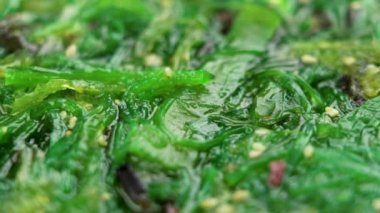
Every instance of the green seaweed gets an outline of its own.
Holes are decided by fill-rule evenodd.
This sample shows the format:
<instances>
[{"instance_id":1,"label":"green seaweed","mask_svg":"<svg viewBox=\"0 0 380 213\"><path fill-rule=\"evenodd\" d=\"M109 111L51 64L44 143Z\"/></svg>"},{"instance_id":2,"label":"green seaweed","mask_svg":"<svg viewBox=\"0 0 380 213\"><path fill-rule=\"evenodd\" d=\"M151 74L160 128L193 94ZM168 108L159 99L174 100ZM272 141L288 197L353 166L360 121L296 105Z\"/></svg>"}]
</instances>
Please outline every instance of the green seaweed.
<instances>
[{"instance_id":1,"label":"green seaweed","mask_svg":"<svg viewBox=\"0 0 380 213\"><path fill-rule=\"evenodd\" d=\"M378 212L380 208L380 148L380 89L379 2L375 0L306 1L286 0L271 1L161 0L156 1L120 0L68 0L0 1L0 204L0 212L278 212Z\"/></svg>"}]
</instances>

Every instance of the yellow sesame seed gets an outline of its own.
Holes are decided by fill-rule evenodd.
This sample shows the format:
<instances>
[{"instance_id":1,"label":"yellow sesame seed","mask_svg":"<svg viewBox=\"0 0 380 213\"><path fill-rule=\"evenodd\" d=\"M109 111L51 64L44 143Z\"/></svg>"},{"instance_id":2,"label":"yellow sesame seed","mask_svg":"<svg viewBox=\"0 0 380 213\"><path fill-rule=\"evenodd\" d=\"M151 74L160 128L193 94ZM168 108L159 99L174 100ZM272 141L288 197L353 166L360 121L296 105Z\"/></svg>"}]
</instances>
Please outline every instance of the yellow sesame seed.
<instances>
[{"instance_id":1,"label":"yellow sesame seed","mask_svg":"<svg viewBox=\"0 0 380 213\"><path fill-rule=\"evenodd\" d=\"M63 119L65 119L67 116L68 115L66 111L62 111L61 110L60 115L62 118Z\"/></svg>"},{"instance_id":2,"label":"yellow sesame seed","mask_svg":"<svg viewBox=\"0 0 380 213\"><path fill-rule=\"evenodd\" d=\"M259 128L255 130L255 134L259 136L264 136L269 134L270 132L270 130L263 128Z\"/></svg>"},{"instance_id":3,"label":"yellow sesame seed","mask_svg":"<svg viewBox=\"0 0 380 213\"><path fill-rule=\"evenodd\" d=\"M73 58L77 57L78 53L77 50L77 46L74 44L70 44L72 45L69 45L65 52L65 55L69 58Z\"/></svg>"},{"instance_id":4,"label":"yellow sesame seed","mask_svg":"<svg viewBox=\"0 0 380 213\"><path fill-rule=\"evenodd\" d=\"M83 106L88 110L89 110L93 109L93 105L89 103L87 103Z\"/></svg>"},{"instance_id":5,"label":"yellow sesame seed","mask_svg":"<svg viewBox=\"0 0 380 213\"><path fill-rule=\"evenodd\" d=\"M250 195L249 191L245 190L239 190L235 191L232 195L232 200L237 201L235 202L239 202L247 200L250 196Z\"/></svg>"},{"instance_id":6,"label":"yellow sesame seed","mask_svg":"<svg viewBox=\"0 0 380 213\"><path fill-rule=\"evenodd\" d=\"M102 135L100 136L99 136L98 140L98 144L103 147L106 147L108 144L106 138L106 136Z\"/></svg>"},{"instance_id":7,"label":"yellow sesame seed","mask_svg":"<svg viewBox=\"0 0 380 213\"><path fill-rule=\"evenodd\" d=\"M103 201L106 201L111 199L112 195L110 193L106 192L104 193L102 193L101 198Z\"/></svg>"},{"instance_id":8,"label":"yellow sesame seed","mask_svg":"<svg viewBox=\"0 0 380 213\"><path fill-rule=\"evenodd\" d=\"M372 201L372 206L375 210L380 211L380 198L377 198Z\"/></svg>"},{"instance_id":9,"label":"yellow sesame seed","mask_svg":"<svg viewBox=\"0 0 380 213\"><path fill-rule=\"evenodd\" d=\"M173 70L169 67L165 67L164 72L166 77L171 78L173 75Z\"/></svg>"},{"instance_id":10,"label":"yellow sesame seed","mask_svg":"<svg viewBox=\"0 0 380 213\"><path fill-rule=\"evenodd\" d=\"M226 167L225 168L226 171L228 172L232 172L236 169L236 165L233 163L228 163Z\"/></svg>"},{"instance_id":11,"label":"yellow sesame seed","mask_svg":"<svg viewBox=\"0 0 380 213\"><path fill-rule=\"evenodd\" d=\"M72 131L68 130L65 132L65 136L67 137L71 135L72 133Z\"/></svg>"},{"instance_id":12,"label":"yellow sesame seed","mask_svg":"<svg viewBox=\"0 0 380 213\"><path fill-rule=\"evenodd\" d=\"M318 59L316 57L309 55L303 55L301 58L302 63L307 64L316 64L318 63Z\"/></svg>"},{"instance_id":13,"label":"yellow sesame seed","mask_svg":"<svg viewBox=\"0 0 380 213\"><path fill-rule=\"evenodd\" d=\"M312 158L314 151L314 147L312 145L308 144L304 149L303 154L304 152L304 157L308 159Z\"/></svg>"},{"instance_id":14,"label":"yellow sesame seed","mask_svg":"<svg viewBox=\"0 0 380 213\"><path fill-rule=\"evenodd\" d=\"M260 151L264 151L266 148L266 146L261 143L257 142L256 142L252 144L252 148L255 150Z\"/></svg>"},{"instance_id":15,"label":"yellow sesame seed","mask_svg":"<svg viewBox=\"0 0 380 213\"><path fill-rule=\"evenodd\" d=\"M215 198L207 198L201 202L200 206L204 209L211 209L215 207L216 207L217 203L218 205L218 200Z\"/></svg>"},{"instance_id":16,"label":"yellow sesame seed","mask_svg":"<svg viewBox=\"0 0 380 213\"><path fill-rule=\"evenodd\" d=\"M114 102L117 106L121 106L122 104L122 103L119 99L115 99Z\"/></svg>"},{"instance_id":17,"label":"yellow sesame seed","mask_svg":"<svg viewBox=\"0 0 380 213\"><path fill-rule=\"evenodd\" d=\"M372 64L368 64L370 65L367 65L366 70L365 68L366 73L371 74L376 74L380 72L380 67L378 67Z\"/></svg>"},{"instance_id":18,"label":"yellow sesame seed","mask_svg":"<svg viewBox=\"0 0 380 213\"><path fill-rule=\"evenodd\" d=\"M45 155L45 151L44 153L43 151L39 149L38 151L37 149L36 156L36 157L40 159L44 159Z\"/></svg>"},{"instance_id":19,"label":"yellow sesame seed","mask_svg":"<svg viewBox=\"0 0 380 213\"><path fill-rule=\"evenodd\" d=\"M69 129L73 129L74 128L76 124L78 119L77 118L76 116L74 116L70 117L70 118L68 126Z\"/></svg>"},{"instance_id":20,"label":"yellow sesame seed","mask_svg":"<svg viewBox=\"0 0 380 213\"><path fill-rule=\"evenodd\" d=\"M361 2L355 1L350 4L350 8L353 10L360 10L362 7L363 6L359 3Z\"/></svg>"},{"instance_id":21,"label":"yellow sesame seed","mask_svg":"<svg viewBox=\"0 0 380 213\"><path fill-rule=\"evenodd\" d=\"M153 54L149 54L151 55L146 56L144 60L145 61L145 65L150 66L161 66L162 64L162 59L159 55Z\"/></svg>"},{"instance_id":22,"label":"yellow sesame seed","mask_svg":"<svg viewBox=\"0 0 380 213\"><path fill-rule=\"evenodd\" d=\"M355 64L356 63L356 59L354 57L348 56L350 57L344 57L342 60L344 65L349 66L351 66Z\"/></svg>"},{"instance_id":23,"label":"yellow sesame seed","mask_svg":"<svg viewBox=\"0 0 380 213\"><path fill-rule=\"evenodd\" d=\"M326 114L330 117L335 117L339 116L339 111L332 107L326 107L325 110Z\"/></svg>"},{"instance_id":24,"label":"yellow sesame seed","mask_svg":"<svg viewBox=\"0 0 380 213\"><path fill-rule=\"evenodd\" d=\"M224 204L220 206L216 209L216 211L214 212L219 213L234 213L235 211L233 207L231 205L227 204Z\"/></svg>"},{"instance_id":25,"label":"yellow sesame seed","mask_svg":"<svg viewBox=\"0 0 380 213\"><path fill-rule=\"evenodd\" d=\"M249 152L249 158L253 159L258 157L262 155L263 151L264 150L253 150Z\"/></svg>"}]
</instances>

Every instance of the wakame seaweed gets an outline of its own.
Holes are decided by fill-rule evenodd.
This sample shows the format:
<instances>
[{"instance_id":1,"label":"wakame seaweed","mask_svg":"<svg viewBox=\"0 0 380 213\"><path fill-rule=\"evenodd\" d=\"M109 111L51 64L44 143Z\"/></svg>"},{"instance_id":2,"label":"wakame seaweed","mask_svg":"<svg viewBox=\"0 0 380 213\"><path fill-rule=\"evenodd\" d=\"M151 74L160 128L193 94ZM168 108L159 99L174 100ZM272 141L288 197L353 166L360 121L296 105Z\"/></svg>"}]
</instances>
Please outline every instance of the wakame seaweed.
<instances>
[{"instance_id":1,"label":"wakame seaweed","mask_svg":"<svg viewBox=\"0 0 380 213\"><path fill-rule=\"evenodd\" d=\"M0 0L0 212L15 213L48 212L161 212L171 213L210 212L220 213L271 212L380 212L380 2L376 0L190 0Z\"/></svg>"}]
</instances>

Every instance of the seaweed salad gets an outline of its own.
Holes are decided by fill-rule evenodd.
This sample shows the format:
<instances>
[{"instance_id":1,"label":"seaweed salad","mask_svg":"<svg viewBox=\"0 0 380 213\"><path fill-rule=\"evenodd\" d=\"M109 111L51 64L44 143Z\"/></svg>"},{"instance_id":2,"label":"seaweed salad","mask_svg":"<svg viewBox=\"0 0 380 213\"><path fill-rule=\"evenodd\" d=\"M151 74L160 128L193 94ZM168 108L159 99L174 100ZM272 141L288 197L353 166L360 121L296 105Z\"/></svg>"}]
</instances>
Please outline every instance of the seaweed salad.
<instances>
[{"instance_id":1,"label":"seaweed salad","mask_svg":"<svg viewBox=\"0 0 380 213\"><path fill-rule=\"evenodd\" d=\"M380 1L374 0L120 0L0 0L0 213L85 212L190 213L301 212L380 212Z\"/></svg>"}]
</instances>

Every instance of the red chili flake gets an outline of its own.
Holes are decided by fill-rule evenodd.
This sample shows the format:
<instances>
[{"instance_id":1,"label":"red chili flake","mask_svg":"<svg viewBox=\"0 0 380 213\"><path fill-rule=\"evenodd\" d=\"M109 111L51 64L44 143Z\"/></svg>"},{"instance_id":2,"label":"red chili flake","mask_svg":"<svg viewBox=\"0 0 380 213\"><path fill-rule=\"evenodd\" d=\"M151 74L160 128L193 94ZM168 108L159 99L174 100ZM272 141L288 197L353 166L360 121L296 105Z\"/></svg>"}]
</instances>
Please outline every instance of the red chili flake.
<instances>
[{"instance_id":1,"label":"red chili flake","mask_svg":"<svg viewBox=\"0 0 380 213\"><path fill-rule=\"evenodd\" d=\"M281 160L276 160L278 161L271 161L270 164L270 173L268 179L269 184L274 187L277 187L281 185L283 181L283 177L286 169L286 162Z\"/></svg>"}]
</instances>

